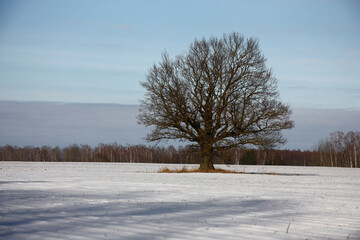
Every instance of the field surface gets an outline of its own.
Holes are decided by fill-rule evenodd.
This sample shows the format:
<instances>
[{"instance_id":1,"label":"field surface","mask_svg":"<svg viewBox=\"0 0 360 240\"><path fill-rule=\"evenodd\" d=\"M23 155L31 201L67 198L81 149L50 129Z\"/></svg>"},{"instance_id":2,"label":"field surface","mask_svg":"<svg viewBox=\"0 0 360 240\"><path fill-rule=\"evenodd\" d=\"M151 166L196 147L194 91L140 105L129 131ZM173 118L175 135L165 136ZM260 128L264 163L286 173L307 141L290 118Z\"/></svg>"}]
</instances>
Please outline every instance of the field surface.
<instances>
[{"instance_id":1,"label":"field surface","mask_svg":"<svg viewBox=\"0 0 360 240\"><path fill-rule=\"evenodd\" d=\"M307 167L249 166L217 166L226 169L252 173L248 174L188 173L156 173L165 166L169 168L181 168L182 165L162 164L88 163L41 163L19 162L0 162L0 239L165 239L344 239L360 239L360 169Z\"/></svg>"}]
</instances>

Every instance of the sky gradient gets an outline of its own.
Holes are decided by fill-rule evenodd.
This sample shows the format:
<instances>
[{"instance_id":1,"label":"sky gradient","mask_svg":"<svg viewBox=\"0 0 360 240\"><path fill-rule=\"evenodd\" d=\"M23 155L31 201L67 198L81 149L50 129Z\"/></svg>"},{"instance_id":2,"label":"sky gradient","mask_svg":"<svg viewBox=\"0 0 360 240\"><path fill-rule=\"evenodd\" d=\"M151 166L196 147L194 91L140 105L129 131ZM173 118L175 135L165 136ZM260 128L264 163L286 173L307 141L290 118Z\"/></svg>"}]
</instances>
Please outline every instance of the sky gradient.
<instances>
[{"instance_id":1,"label":"sky gradient","mask_svg":"<svg viewBox=\"0 0 360 240\"><path fill-rule=\"evenodd\" d=\"M1 0L0 5L0 100L6 105L9 101L22 102L42 102L98 104L123 104L137 105L145 93L138 82L144 81L149 67L160 60L161 54L165 49L173 57L184 52L195 38L217 36L234 31L241 33L246 37L255 37L259 39L261 49L267 60L267 66L271 68L278 79L278 87L282 101L291 105L296 127L287 134L297 138L298 134L312 142L327 136L329 129L320 125L312 124L310 112L319 112L324 114L317 118L331 121L335 124L331 129L349 129L348 121L352 122L350 130L360 130L360 126L357 122L360 108L360 1L323 0L281 1L203 1L196 0L168 1L123 1L63 0L59 1L31 0ZM8 144L24 145L26 141L21 141L21 135L10 134L0 139L1 146L9 139ZM2 135L15 121L11 121L3 115L0 119ZM110 142L115 139L109 135L96 139L96 135L88 141ZM297 121L302 122L306 117L310 117L304 130L298 127ZM318 132L308 131L309 135L303 136L299 134L315 127L319 127ZM127 112L123 112L123 118L133 122L133 117L126 117ZM332 112L332 119L327 119L325 111ZM107 121L96 116L91 121ZM344 119L344 112L350 111L356 114L350 114ZM38 120L46 125L46 117ZM9 141L14 135L18 136L16 141ZM121 118L116 112L112 117ZM297 145L289 143L292 149ZM72 113L64 111L65 116ZM126 139L116 139L121 142ZM8 112L7 108L1 111ZM52 137L50 131L48 137Z\"/></svg>"}]
</instances>

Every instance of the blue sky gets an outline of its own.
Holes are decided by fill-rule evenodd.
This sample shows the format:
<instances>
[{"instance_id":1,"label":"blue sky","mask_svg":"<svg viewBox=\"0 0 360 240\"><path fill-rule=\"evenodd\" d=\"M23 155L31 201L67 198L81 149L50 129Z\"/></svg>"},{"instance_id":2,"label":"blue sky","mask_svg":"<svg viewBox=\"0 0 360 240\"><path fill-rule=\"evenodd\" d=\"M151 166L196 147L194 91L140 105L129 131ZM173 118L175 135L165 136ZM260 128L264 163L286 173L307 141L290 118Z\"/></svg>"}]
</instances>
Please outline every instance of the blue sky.
<instances>
[{"instance_id":1,"label":"blue sky","mask_svg":"<svg viewBox=\"0 0 360 240\"><path fill-rule=\"evenodd\" d=\"M195 38L217 36L234 31L242 33L246 37L255 37L259 39L261 48L278 80L278 86L282 101L291 105L295 112L301 113L300 109L323 109L359 111L360 107L360 2L343 0L263 1L201 1L197 0L139 1L121 1L63 0L59 1L33 0L1 0L0 5L0 101L90 103L138 104L144 93L139 83L144 80L150 66L160 60L161 53L166 49L172 57L184 52Z\"/></svg>"}]
</instances>

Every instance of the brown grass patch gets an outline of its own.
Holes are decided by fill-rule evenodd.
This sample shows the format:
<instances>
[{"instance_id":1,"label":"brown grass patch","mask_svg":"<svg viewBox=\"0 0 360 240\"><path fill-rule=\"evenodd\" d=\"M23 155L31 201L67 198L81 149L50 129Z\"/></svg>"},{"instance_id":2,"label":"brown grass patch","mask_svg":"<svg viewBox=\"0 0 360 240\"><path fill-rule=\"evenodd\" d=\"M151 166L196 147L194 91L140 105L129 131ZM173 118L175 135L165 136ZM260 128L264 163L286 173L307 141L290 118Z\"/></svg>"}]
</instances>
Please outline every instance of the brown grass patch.
<instances>
[{"instance_id":1,"label":"brown grass patch","mask_svg":"<svg viewBox=\"0 0 360 240\"><path fill-rule=\"evenodd\" d=\"M221 169L207 170L203 170L196 168L190 169L185 166L180 169L170 169L167 167L162 168L157 172L160 173L225 173L236 174L240 174L244 172L239 172L227 170Z\"/></svg>"},{"instance_id":2,"label":"brown grass patch","mask_svg":"<svg viewBox=\"0 0 360 240\"><path fill-rule=\"evenodd\" d=\"M169 169L168 167L164 167L159 170L158 173L218 173L237 174L252 174L267 175L271 175L290 176L299 176L300 174L277 173L271 172L240 172L227 170L221 169L207 170L203 170L196 168L190 168L190 169L185 166L181 167L183 168L177 169Z\"/></svg>"}]
</instances>

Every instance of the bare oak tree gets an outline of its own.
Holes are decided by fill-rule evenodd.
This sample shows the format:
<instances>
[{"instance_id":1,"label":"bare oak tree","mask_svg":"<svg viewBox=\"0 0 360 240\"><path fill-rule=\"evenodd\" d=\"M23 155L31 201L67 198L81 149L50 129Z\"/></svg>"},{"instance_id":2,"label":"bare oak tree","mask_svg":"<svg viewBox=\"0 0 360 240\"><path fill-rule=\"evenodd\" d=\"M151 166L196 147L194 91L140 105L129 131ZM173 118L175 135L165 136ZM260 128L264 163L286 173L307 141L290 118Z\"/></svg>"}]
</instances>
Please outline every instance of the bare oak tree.
<instances>
[{"instance_id":1,"label":"bare oak tree","mask_svg":"<svg viewBox=\"0 0 360 240\"><path fill-rule=\"evenodd\" d=\"M147 80L140 83L146 90L145 99L141 101L141 106L138 118L140 124L153 127L152 132L147 136L147 140L154 141L165 139L174 139L187 140L196 144L200 149L201 162L200 169L205 170L214 169L212 158L214 151L225 150L243 145L264 146L273 147L286 141L281 134L281 130L291 128L295 125L290 119L291 111L289 106L284 104L278 100L277 81L270 69L266 68L266 59L261 53L257 40L252 38L247 39L237 33L224 34L222 38L211 37L210 39L195 40L189 47L189 51L172 59L164 52L161 61L151 67L147 76Z\"/></svg>"}]
</instances>

